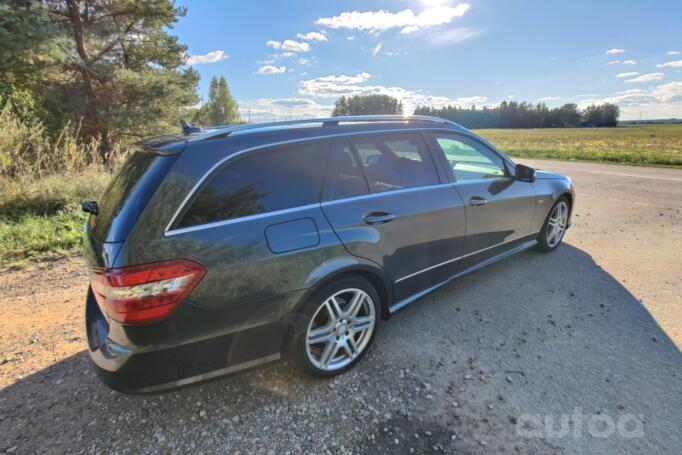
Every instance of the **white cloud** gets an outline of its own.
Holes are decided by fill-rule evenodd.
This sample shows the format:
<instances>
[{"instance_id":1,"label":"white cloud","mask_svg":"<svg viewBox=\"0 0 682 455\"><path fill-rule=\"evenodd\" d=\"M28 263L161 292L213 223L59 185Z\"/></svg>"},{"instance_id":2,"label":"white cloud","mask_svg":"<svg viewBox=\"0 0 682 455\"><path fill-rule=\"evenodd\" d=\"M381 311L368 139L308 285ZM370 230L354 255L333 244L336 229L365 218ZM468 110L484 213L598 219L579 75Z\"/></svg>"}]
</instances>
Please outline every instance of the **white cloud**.
<instances>
[{"instance_id":1,"label":"white cloud","mask_svg":"<svg viewBox=\"0 0 682 455\"><path fill-rule=\"evenodd\" d=\"M325 32L324 31L316 32L312 31L314 32L310 32L303 34L297 34L297 38L310 41L328 41L328 39Z\"/></svg>"},{"instance_id":2,"label":"white cloud","mask_svg":"<svg viewBox=\"0 0 682 455\"><path fill-rule=\"evenodd\" d=\"M682 52L674 50L672 51L667 52L667 55L674 56L678 55L682 55Z\"/></svg>"},{"instance_id":3,"label":"white cloud","mask_svg":"<svg viewBox=\"0 0 682 455\"><path fill-rule=\"evenodd\" d=\"M372 49L372 54L373 59L378 53L381 49L383 45L384 44L380 43Z\"/></svg>"},{"instance_id":4,"label":"white cloud","mask_svg":"<svg viewBox=\"0 0 682 455\"><path fill-rule=\"evenodd\" d=\"M286 72L286 66L281 66L265 65L260 67L255 71L259 74L281 74Z\"/></svg>"},{"instance_id":5,"label":"white cloud","mask_svg":"<svg viewBox=\"0 0 682 455\"><path fill-rule=\"evenodd\" d=\"M267 45L275 49L284 51L297 52L310 52L310 45L306 42L300 42L292 40L287 39L282 42L274 40L270 40L266 42Z\"/></svg>"},{"instance_id":6,"label":"white cloud","mask_svg":"<svg viewBox=\"0 0 682 455\"><path fill-rule=\"evenodd\" d=\"M456 6L438 6L427 8L416 15L410 8L395 13L384 10L363 12L355 11L344 12L337 16L320 18L315 22L320 25L335 29L343 28L355 30L365 30L377 33L394 28L400 28L403 33L411 33L423 28L450 23L456 17L462 17L470 8L469 3L461 3Z\"/></svg>"},{"instance_id":7,"label":"white cloud","mask_svg":"<svg viewBox=\"0 0 682 455\"><path fill-rule=\"evenodd\" d=\"M682 60L678 60L676 61L672 61L660 64L657 64L656 67L661 68L665 67L682 68Z\"/></svg>"},{"instance_id":8,"label":"white cloud","mask_svg":"<svg viewBox=\"0 0 682 455\"><path fill-rule=\"evenodd\" d=\"M638 76L641 74L638 72L621 72L623 73L619 73L615 76L618 78L621 78Z\"/></svg>"},{"instance_id":9,"label":"white cloud","mask_svg":"<svg viewBox=\"0 0 682 455\"><path fill-rule=\"evenodd\" d=\"M549 96L545 97L539 98L539 101L545 101L543 102L550 101L556 101L562 99L562 97L558 96Z\"/></svg>"},{"instance_id":10,"label":"white cloud","mask_svg":"<svg viewBox=\"0 0 682 455\"><path fill-rule=\"evenodd\" d=\"M606 51L605 54L610 55L621 54L626 52L626 49L618 48L613 48Z\"/></svg>"},{"instance_id":11,"label":"white cloud","mask_svg":"<svg viewBox=\"0 0 682 455\"><path fill-rule=\"evenodd\" d=\"M625 82L632 83L641 83L655 81L663 79L665 77L665 73L649 73L641 75L632 79L625 80Z\"/></svg>"},{"instance_id":12,"label":"white cloud","mask_svg":"<svg viewBox=\"0 0 682 455\"><path fill-rule=\"evenodd\" d=\"M622 63L619 61L621 60L612 60L608 62L607 65L614 65Z\"/></svg>"},{"instance_id":13,"label":"white cloud","mask_svg":"<svg viewBox=\"0 0 682 455\"><path fill-rule=\"evenodd\" d=\"M657 86L653 91L653 96L662 101L667 102L674 101L678 102L682 102L682 81L676 81Z\"/></svg>"},{"instance_id":14,"label":"white cloud","mask_svg":"<svg viewBox=\"0 0 682 455\"><path fill-rule=\"evenodd\" d=\"M337 76L332 75L308 80L304 80L299 83L299 93L304 96L320 98L336 98L343 96L378 94L383 94L395 97L402 102L406 113L411 113L417 105L443 106L448 105L469 106L473 104L481 105L488 100L485 96L474 96L455 98L428 95L419 90L415 91L399 87L391 87L380 85L363 85L371 76L367 73L360 73L354 76L341 75Z\"/></svg>"},{"instance_id":15,"label":"white cloud","mask_svg":"<svg viewBox=\"0 0 682 455\"><path fill-rule=\"evenodd\" d=\"M638 62L635 60L627 60L622 62L623 65L637 65Z\"/></svg>"},{"instance_id":16,"label":"white cloud","mask_svg":"<svg viewBox=\"0 0 682 455\"><path fill-rule=\"evenodd\" d=\"M621 113L621 117L623 120L643 118L669 118L673 117L682 118L682 81L669 82L671 83L662 84L646 90L642 89L633 89L619 92L614 96L599 98L592 98L583 100L579 102L580 107L584 107L591 104L599 104L607 102L616 104L620 107Z\"/></svg>"},{"instance_id":17,"label":"white cloud","mask_svg":"<svg viewBox=\"0 0 682 455\"><path fill-rule=\"evenodd\" d=\"M455 28L438 33L431 34L429 37L430 44L439 45L449 45L459 43L474 37L480 34L480 31L467 27L461 27L459 28Z\"/></svg>"},{"instance_id":18,"label":"white cloud","mask_svg":"<svg viewBox=\"0 0 682 455\"><path fill-rule=\"evenodd\" d=\"M305 118L326 117L330 116L333 109L333 105L327 105L319 104L313 100L305 98L284 98L278 99L264 98L253 100L240 100L239 105L241 118L253 122L279 120L297 118Z\"/></svg>"},{"instance_id":19,"label":"white cloud","mask_svg":"<svg viewBox=\"0 0 682 455\"><path fill-rule=\"evenodd\" d=\"M191 55L187 57L186 64L190 65L210 63L213 63L227 59L228 55L222 50L215 50L202 55Z\"/></svg>"}]
</instances>

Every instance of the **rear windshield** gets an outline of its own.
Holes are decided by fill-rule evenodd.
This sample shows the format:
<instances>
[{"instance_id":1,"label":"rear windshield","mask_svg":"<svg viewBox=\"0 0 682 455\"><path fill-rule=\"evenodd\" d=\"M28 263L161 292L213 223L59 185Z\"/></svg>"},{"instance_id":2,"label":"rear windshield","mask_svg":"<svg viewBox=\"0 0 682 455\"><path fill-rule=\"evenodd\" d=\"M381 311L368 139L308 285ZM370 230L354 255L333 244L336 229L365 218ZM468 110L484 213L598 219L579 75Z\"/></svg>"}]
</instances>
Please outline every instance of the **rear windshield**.
<instances>
[{"instance_id":1,"label":"rear windshield","mask_svg":"<svg viewBox=\"0 0 682 455\"><path fill-rule=\"evenodd\" d=\"M89 217L89 230L96 239L103 242L120 242L124 241L156 189L176 159L177 155L161 155L149 152L136 152L128 158L98 201L99 215Z\"/></svg>"}]
</instances>

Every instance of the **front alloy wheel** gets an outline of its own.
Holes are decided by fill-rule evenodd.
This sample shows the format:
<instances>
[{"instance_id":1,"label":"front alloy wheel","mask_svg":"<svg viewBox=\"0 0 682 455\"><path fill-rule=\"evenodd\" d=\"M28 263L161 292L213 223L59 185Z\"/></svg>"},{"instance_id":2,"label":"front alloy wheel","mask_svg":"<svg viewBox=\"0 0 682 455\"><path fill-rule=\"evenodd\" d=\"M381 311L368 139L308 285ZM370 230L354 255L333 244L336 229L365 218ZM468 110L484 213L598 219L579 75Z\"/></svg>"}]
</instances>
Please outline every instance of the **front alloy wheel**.
<instances>
[{"instance_id":1,"label":"front alloy wheel","mask_svg":"<svg viewBox=\"0 0 682 455\"><path fill-rule=\"evenodd\" d=\"M558 247L564 236L567 228L570 210L569 205L565 197L562 197L553 207L546 221L538 239L538 243L541 250L546 251L551 251Z\"/></svg>"}]
</instances>

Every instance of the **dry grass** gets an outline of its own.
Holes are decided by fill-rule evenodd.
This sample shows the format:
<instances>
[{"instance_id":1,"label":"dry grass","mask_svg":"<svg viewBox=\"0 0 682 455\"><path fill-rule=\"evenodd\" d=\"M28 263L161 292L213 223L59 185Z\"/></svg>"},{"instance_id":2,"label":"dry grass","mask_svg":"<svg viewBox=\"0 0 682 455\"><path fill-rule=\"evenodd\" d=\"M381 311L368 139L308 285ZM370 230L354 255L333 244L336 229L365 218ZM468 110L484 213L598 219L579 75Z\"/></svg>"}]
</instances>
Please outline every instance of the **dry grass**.
<instances>
[{"instance_id":1,"label":"dry grass","mask_svg":"<svg viewBox=\"0 0 682 455\"><path fill-rule=\"evenodd\" d=\"M678 167L682 167L682 123L671 125L643 125L623 126L616 128L576 128L554 129L491 129L475 130L481 135L512 156L534 158L586 161L611 162L627 164Z\"/></svg>"}]
</instances>

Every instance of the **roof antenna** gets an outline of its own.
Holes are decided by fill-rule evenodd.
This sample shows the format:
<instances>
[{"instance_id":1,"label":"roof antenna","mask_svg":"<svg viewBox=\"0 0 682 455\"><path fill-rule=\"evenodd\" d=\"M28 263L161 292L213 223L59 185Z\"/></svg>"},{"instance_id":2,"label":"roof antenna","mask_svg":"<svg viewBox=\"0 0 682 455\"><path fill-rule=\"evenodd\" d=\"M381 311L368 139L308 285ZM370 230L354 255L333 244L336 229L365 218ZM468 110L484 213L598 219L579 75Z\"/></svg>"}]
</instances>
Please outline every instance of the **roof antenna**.
<instances>
[{"instance_id":1,"label":"roof antenna","mask_svg":"<svg viewBox=\"0 0 682 455\"><path fill-rule=\"evenodd\" d=\"M201 127L193 125L187 121L181 118L180 122L183 134L185 135L189 135L193 133L201 132Z\"/></svg>"}]
</instances>

